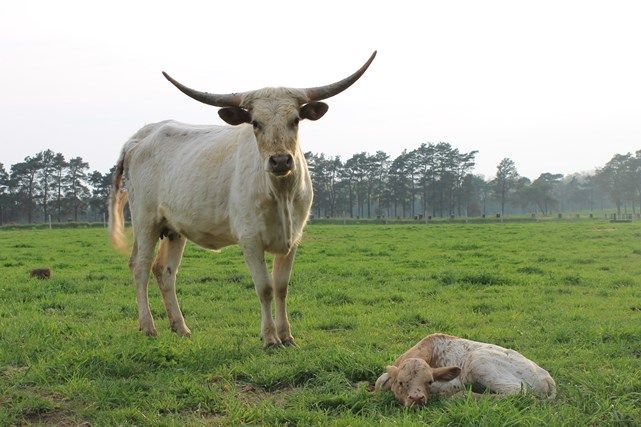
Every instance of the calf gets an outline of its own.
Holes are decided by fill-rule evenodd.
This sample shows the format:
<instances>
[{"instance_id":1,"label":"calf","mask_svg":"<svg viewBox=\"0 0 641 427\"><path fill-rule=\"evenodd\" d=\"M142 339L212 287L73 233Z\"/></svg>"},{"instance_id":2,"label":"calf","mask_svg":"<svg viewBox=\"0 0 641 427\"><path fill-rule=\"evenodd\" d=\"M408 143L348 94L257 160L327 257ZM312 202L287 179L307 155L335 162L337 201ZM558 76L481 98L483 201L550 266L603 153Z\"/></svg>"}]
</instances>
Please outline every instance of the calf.
<instances>
[{"instance_id":1,"label":"calf","mask_svg":"<svg viewBox=\"0 0 641 427\"><path fill-rule=\"evenodd\" d=\"M553 399L556 394L556 384L548 372L516 351L491 344L478 342L438 333L427 336L398 358L376 381L376 390L391 389L397 399L406 406L423 405L432 394L450 396L463 390L466 385L480 386L493 393L508 395L529 391L541 398Z\"/></svg>"}]
</instances>

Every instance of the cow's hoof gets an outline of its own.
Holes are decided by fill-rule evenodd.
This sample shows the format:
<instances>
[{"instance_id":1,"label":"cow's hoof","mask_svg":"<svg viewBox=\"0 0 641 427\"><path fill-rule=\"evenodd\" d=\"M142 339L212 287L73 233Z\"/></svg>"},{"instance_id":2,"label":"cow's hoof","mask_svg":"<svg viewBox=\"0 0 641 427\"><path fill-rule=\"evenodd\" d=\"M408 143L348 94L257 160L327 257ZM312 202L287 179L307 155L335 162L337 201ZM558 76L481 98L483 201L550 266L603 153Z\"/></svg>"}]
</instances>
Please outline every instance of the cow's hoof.
<instances>
[{"instance_id":1,"label":"cow's hoof","mask_svg":"<svg viewBox=\"0 0 641 427\"><path fill-rule=\"evenodd\" d=\"M291 336L281 340L283 346L296 346L296 344L293 337Z\"/></svg>"},{"instance_id":2,"label":"cow's hoof","mask_svg":"<svg viewBox=\"0 0 641 427\"><path fill-rule=\"evenodd\" d=\"M180 336L188 338L192 337L191 336L191 332L189 328L183 323L182 325L171 325L171 329Z\"/></svg>"},{"instance_id":3,"label":"cow's hoof","mask_svg":"<svg viewBox=\"0 0 641 427\"><path fill-rule=\"evenodd\" d=\"M150 336L148 337L153 337L157 336L157 332L154 326L150 328L148 327L142 327L142 326L138 329L141 331L145 333L145 335Z\"/></svg>"},{"instance_id":4,"label":"cow's hoof","mask_svg":"<svg viewBox=\"0 0 641 427\"><path fill-rule=\"evenodd\" d=\"M281 339L277 339L274 341L269 341L264 343L263 346L264 349L270 349L283 347L283 343L279 340Z\"/></svg>"}]
</instances>

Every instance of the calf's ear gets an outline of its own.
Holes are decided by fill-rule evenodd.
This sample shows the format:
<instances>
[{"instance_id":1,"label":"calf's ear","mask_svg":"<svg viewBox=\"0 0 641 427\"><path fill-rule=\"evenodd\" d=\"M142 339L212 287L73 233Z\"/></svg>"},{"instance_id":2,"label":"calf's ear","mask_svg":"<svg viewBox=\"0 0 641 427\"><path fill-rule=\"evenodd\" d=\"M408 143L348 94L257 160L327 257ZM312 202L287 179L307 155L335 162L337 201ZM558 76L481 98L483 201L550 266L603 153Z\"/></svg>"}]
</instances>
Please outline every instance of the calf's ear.
<instances>
[{"instance_id":1,"label":"calf's ear","mask_svg":"<svg viewBox=\"0 0 641 427\"><path fill-rule=\"evenodd\" d=\"M398 367L391 365L390 365L386 367L387 376L388 375L390 380L390 384L391 386L391 382L395 381L397 377L398 373Z\"/></svg>"},{"instance_id":2,"label":"calf's ear","mask_svg":"<svg viewBox=\"0 0 641 427\"><path fill-rule=\"evenodd\" d=\"M461 372L461 368L454 366L450 367L432 368L432 373L434 380L438 381L442 381L444 382L452 380L459 376Z\"/></svg>"},{"instance_id":3,"label":"calf's ear","mask_svg":"<svg viewBox=\"0 0 641 427\"><path fill-rule=\"evenodd\" d=\"M317 120L321 118L328 110L328 105L322 102L310 102L302 106L300 110L300 116L302 119Z\"/></svg>"},{"instance_id":4,"label":"calf's ear","mask_svg":"<svg viewBox=\"0 0 641 427\"><path fill-rule=\"evenodd\" d=\"M388 373L383 373L377 380L375 386L375 391L387 390L391 389L391 379Z\"/></svg>"},{"instance_id":5,"label":"calf's ear","mask_svg":"<svg viewBox=\"0 0 641 427\"><path fill-rule=\"evenodd\" d=\"M238 107L224 107L218 110L219 116L227 123L231 125L238 125L242 123L247 123L251 122L251 117L248 111L242 108Z\"/></svg>"}]
</instances>

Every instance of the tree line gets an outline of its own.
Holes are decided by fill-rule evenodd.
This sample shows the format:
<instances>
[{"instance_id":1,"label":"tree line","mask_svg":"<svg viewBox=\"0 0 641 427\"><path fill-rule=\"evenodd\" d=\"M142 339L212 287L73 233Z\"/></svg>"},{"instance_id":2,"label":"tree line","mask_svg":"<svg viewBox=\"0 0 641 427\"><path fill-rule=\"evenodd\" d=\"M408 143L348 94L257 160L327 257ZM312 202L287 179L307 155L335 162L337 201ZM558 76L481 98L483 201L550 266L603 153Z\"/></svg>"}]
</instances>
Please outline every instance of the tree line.
<instances>
[{"instance_id":1,"label":"tree line","mask_svg":"<svg viewBox=\"0 0 641 427\"><path fill-rule=\"evenodd\" d=\"M98 221L102 220L107 211L107 202L114 168L104 174L98 171L90 172L89 164L80 157L66 159L62 153L55 153L51 150L44 150L32 156L27 156L23 161L12 165L8 172L0 162L0 225L8 223L27 223L51 221L60 222L73 220Z\"/></svg>"},{"instance_id":2,"label":"tree line","mask_svg":"<svg viewBox=\"0 0 641 427\"><path fill-rule=\"evenodd\" d=\"M535 213L548 216L554 211L590 211L614 209L619 213L641 213L641 149L634 154L618 154L602 167L590 173L576 173L565 176L552 172L545 172L533 180L520 175L514 162L508 158L501 160L494 176L487 178L473 172L477 151L462 152L447 142L422 144L414 150L406 150L394 159L380 150L373 154L361 152L344 161L338 156L330 157L323 154L306 153L315 192L313 212L316 217L357 217L361 218L384 217L415 217L479 216L489 214L512 214Z\"/></svg>"},{"instance_id":3,"label":"tree line","mask_svg":"<svg viewBox=\"0 0 641 427\"><path fill-rule=\"evenodd\" d=\"M358 153L345 160L323 154L306 153L315 192L313 214L317 217L352 217L365 218L384 217L411 218L459 216L473 217L488 214L511 214L534 213L549 215L554 211L589 211L615 209L619 213L641 213L641 149L633 153L617 154L603 166L590 173L576 173L565 176L552 172L546 172L532 180L519 174L515 164L509 157L500 161L494 176L487 178L473 172L478 151L462 152L447 142L422 144L413 150L405 150L394 159L383 151ZM61 153L45 150L12 165L8 171L0 162L0 224L54 221L102 221L107 213L107 202L114 167L107 172L91 171L89 165L80 156L68 159Z\"/></svg>"}]
</instances>

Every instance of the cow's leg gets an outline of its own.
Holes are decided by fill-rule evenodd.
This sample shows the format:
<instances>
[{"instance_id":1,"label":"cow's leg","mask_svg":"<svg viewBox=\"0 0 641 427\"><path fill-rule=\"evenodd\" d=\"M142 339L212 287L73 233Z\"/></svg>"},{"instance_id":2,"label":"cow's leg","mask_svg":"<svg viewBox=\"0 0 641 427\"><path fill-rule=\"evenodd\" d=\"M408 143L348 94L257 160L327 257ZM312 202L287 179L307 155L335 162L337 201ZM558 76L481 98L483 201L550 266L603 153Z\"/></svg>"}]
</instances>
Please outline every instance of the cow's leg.
<instances>
[{"instance_id":1,"label":"cow's leg","mask_svg":"<svg viewBox=\"0 0 641 427\"><path fill-rule=\"evenodd\" d=\"M189 337L191 333L185 322L177 300L175 285L177 271L179 267L186 241L186 238L174 233L161 240L159 250L153 265L152 270L157 281L162 295L164 304L169 320L171 329L180 335Z\"/></svg>"},{"instance_id":2,"label":"cow's leg","mask_svg":"<svg viewBox=\"0 0 641 427\"><path fill-rule=\"evenodd\" d=\"M524 385L520 379L514 376L511 367L509 363L497 363L499 362L505 362L501 360L497 361L496 356L492 354L486 355L483 350L479 350L470 355L467 365L467 378L470 383L475 383L494 393L505 395L512 395L522 393L525 389Z\"/></svg>"},{"instance_id":3,"label":"cow's leg","mask_svg":"<svg viewBox=\"0 0 641 427\"><path fill-rule=\"evenodd\" d=\"M275 316L277 333L283 345L294 345L294 340L291 331L287 313L286 301L288 290L288 285L293 264L296 248L294 248L286 255L276 255L274 259L273 272L272 272L275 296Z\"/></svg>"},{"instance_id":4,"label":"cow's leg","mask_svg":"<svg viewBox=\"0 0 641 427\"><path fill-rule=\"evenodd\" d=\"M273 296L272 283L271 277L268 272L264 257L264 251L262 247L252 242L253 243L242 243L241 245L243 250L245 261L251 273L255 285L255 289L261 304L261 335L264 347L278 346L282 345L281 341L277 335L275 325L271 313L271 305Z\"/></svg>"},{"instance_id":5,"label":"cow's leg","mask_svg":"<svg viewBox=\"0 0 641 427\"><path fill-rule=\"evenodd\" d=\"M130 261L130 266L132 270L136 289L136 297L138 308L140 330L151 336L156 336L156 330L150 308L148 297L148 283L150 270L157 238L157 233L149 231L143 232L137 231Z\"/></svg>"}]
</instances>

